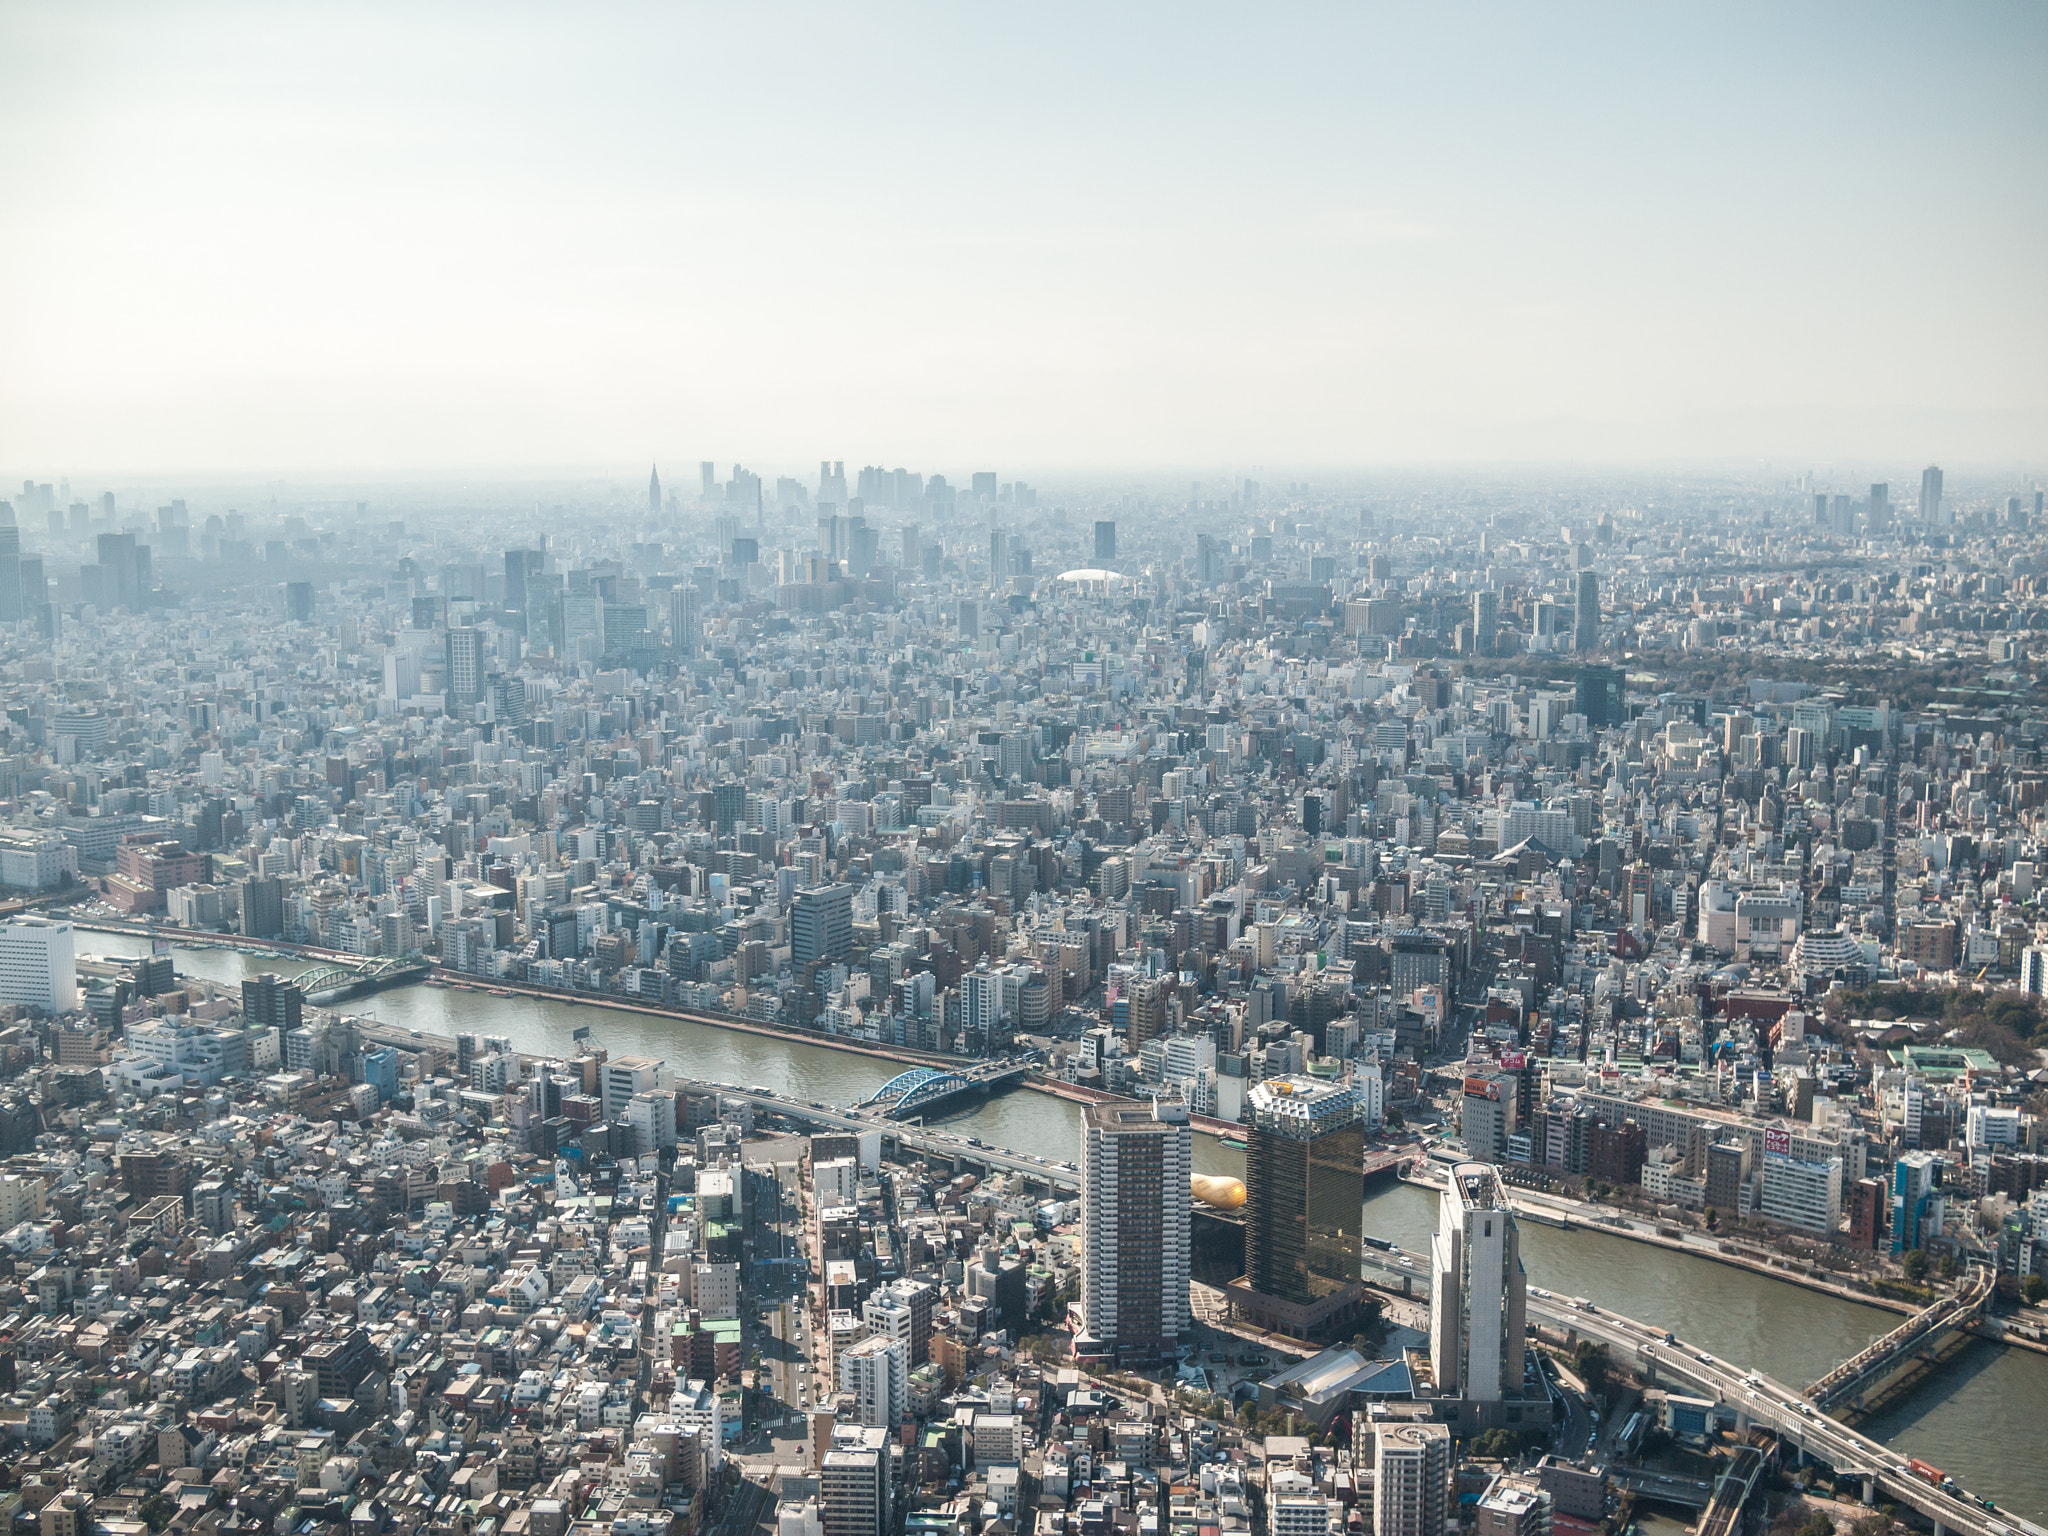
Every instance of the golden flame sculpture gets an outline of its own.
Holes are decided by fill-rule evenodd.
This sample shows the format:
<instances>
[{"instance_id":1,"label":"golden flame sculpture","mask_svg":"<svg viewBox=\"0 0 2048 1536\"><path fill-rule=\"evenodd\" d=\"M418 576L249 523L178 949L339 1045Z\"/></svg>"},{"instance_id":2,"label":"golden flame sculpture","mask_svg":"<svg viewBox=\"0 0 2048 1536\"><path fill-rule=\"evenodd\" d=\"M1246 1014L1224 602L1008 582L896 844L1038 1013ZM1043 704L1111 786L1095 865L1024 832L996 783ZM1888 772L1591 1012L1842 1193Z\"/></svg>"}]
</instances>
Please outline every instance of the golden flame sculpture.
<instances>
[{"instance_id":1,"label":"golden flame sculpture","mask_svg":"<svg viewBox=\"0 0 2048 1536\"><path fill-rule=\"evenodd\" d=\"M1230 1211L1240 1209L1247 1200L1246 1187L1240 1179L1230 1177L1195 1174L1191 1176L1191 1194L1197 1200L1214 1209Z\"/></svg>"}]
</instances>

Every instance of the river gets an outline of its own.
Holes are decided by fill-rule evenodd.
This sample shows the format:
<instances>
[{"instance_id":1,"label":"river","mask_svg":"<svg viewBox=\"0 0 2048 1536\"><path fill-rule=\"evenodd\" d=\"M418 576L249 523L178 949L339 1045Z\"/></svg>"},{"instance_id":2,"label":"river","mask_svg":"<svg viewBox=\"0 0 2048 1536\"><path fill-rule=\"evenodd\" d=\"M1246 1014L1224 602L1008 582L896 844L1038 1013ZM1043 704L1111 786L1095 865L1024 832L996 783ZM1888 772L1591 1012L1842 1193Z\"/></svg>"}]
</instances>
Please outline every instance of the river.
<instances>
[{"instance_id":1,"label":"river","mask_svg":"<svg viewBox=\"0 0 2048 1536\"><path fill-rule=\"evenodd\" d=\"M1896 1323L1897 1316L1708 1260L1604 1235L1525 1223L1521 1251L1532 1283L1668 1328L1725 1359L1757 1368L1790 1385L1812 1380ZM666 1059L682 1076L763 1086L794 1098L846 1105L862 1097L898 1070L888 1061L683 1021L556 1002L418 985L384 992L348 1005L387 1023L443 1035L472 1032L506 1035L521 1052L566 1056L580 1027L612 1055L641 1054ZM2041 1436L2048 1419L2048 1357L1978 1342L1926 1385L1862 1428L1896 1449L1939 1465L1971 1491L2035 1520L2048 1520L2048 1459ZM930 1119L962 1125L990 1144L1057 1160L1076 1156L1077 1109L1049 1095L1014 1089ZM1396 1184L1365 1200L1365 1230L1412 1250L1426 1249L1436 1223L1436 1197L1420 1188ZM179 972L231 984L265 969L292 975L313 963L216 949L177 950ZM1243 1175L1243 1154L1205 1136L1194 1138L1196 1171ZM143 954L148 941L80 931L80 949L103 955Z\"/></svg>"}]
</instances>

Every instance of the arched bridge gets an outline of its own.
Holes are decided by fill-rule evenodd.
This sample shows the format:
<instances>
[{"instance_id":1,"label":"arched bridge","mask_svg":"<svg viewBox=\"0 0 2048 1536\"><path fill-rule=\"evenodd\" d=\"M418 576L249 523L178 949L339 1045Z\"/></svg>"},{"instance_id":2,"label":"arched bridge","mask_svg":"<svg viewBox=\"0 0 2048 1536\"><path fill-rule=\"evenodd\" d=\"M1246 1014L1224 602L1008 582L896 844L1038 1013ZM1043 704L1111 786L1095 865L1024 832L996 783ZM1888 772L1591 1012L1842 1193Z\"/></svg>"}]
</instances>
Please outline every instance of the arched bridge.
<instances>
[{"instance_id":1,"label":"arched bridge","mask_svg":"<svg viewBox=\"0 0 2048 1536\"><path fill-rule=\"evenodd\" d=\"M854 1108L882 1111L891 1118L901 1119L924 1113L962 1093L980 1091L1015 1079L1027 1070L1023 1062L984 1062L965 1063L959 1068L922 1066L906 1070L888 1081Z\"/></svg>"},{"instance_id":2,"label":"arched bridge","mask_svg":"<svg viewBox=\"0 0 2048 1536\"><path fill-rule=\"evenodd\" d=\"M357 964L326 964L288 978L308 998L328 992L367 986L372 988L424 967L419 956L406 958L367 959Z\"/></svg>"}]
</instances>

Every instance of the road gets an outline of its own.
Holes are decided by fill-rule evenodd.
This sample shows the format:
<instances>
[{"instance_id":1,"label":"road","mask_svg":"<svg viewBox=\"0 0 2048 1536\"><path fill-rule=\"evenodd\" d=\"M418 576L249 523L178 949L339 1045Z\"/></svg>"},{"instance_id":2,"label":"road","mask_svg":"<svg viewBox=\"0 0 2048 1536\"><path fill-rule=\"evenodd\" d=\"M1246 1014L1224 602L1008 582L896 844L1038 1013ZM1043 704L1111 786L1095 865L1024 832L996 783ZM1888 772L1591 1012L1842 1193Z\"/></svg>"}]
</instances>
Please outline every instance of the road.
<instances>
[{"instance_id":1,"label":"road","mask_svg":"<svg viewBox=\"0 0 2048 1536\"><path fill-rule=\"evenodd\" d=\"M1912 1473L1900 1453L1823 1415L1794 1388L1710 1354L1655 1327L1602 1308L1583 1312L1563 1297L1527 1297L1528 1319L1606 1345L1611 1360L1685 1393L1710 1398L1734 1411L1739 1432L1754 1424L1770 1430L1798 1453L1811 1456L1843 1474L1864 1479L1871 1503L1878 1496L1913 1509L1936 1526L1936 1536L1962 1532L1967 1536L2048 1536L2041 1526L2000 1511L1993 1514L1961 1491L1946 1493ZM1416 1270L1401 1265L1402 1252L1367 1249L1363 1259L1368 1283L1416 1279ZM1425 1289L1430 1275L1424 1258L1419 1267Z\"/></svg>"}]
</instances>

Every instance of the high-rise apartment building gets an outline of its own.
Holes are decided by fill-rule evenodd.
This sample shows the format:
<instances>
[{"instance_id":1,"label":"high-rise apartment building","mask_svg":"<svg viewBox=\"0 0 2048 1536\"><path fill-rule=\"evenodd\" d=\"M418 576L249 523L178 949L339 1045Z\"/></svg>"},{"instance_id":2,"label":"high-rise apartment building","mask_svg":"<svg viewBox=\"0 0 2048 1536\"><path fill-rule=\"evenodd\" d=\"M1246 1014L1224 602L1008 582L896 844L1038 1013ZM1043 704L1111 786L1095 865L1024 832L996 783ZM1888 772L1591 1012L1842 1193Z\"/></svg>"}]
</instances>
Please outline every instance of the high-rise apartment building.
<instances>
[{"instance_id":1,"label":"high-rise apartment building","mask_svg":"<svg viewBox=\"0 0 2048 1536\"><path fill-rule=\"evenodd\" d=\"M846 1349L840 1357L840 1377L834 1382L838 1391L853 1396L857 1421L865 1426L893 1429L902 1421L908 1406L908 1353L906 1345L896 1338L870 1337Z\"/></svg>"},{"instance_id":2,"label":"high-rise apartment building","mask_svg":"<svg viewBox=\"0 0 2048 1536\"><path fill-rule=\"evenodd\" d=\"M1374 1481L1373 1536L1442 1536L1447 1527L1453 1461L1450 1425L1433 1422L1398 1422L1377 1427L1373 1457Z\"/></svg>"},{"instance_id":3,"label":"high-rise apartment building","mask_svg":"<svg viewBox=\"0 0 2048 1536\"><path fill-rule=\"evenodd\" d=\"M1089 1104L1082 1111L1082 1232L1080 1322L1074 1347L1077 1353L1139 1360L1171 1352L1190 1327L1189 1292L1191 1144L1187 1110L1177 1099L1160 1098L1147 1105L1124 1103Z\"/></svg>"},{"instance_id":4,"label":"high-rise apartment building","mask_svg":"<svg viewBox=\"0 0 2048 1536\"><path fill-rule=\"evenodd\" d=\"M1357 1184L1363 1149L1363 1094L1352 1085L1307 1077L1276 1077L1257 1084L1247 1096L1245 1278L1228 1289L1233 1314L1261 1327L1306 1337L1326 1331L1349 1315L1360 1297L1361 1211Z\"/></svg>"},{"instance_id":5,"label":"high-rise apartment building","mask_svg":"<svg viewBox=\"0 0 2048 1536\"><path fill-rule=\"evenodd\" d=\"M856 1449L835 1449L826 1452L819 1467L819 1494L820 1514L825 1536L883 1536L890 1529L889 1458L886 1448L864 1447Z\"/></svg>"},{"instance_id":6,"label":"high-rise apartment building","mask_svg":"<svg viewBox=\"0 0 2048 1536\"><path fill-rule=\"evenodd\" d=\"M1519 1394L1523 1383L1526 1324L1526 1277L1520 1257L1517 1225L1495 1166L1477 1162L1456 1164L1440 1202L1440 1225L1432 1244L1433 1283L1430 1353L1436 1394L1486 1404Z\"/></svg>"},{"instance_id":7,"label":"high-rise apartment building","mask_svg":"<svg viewBox=\"0 0 2048 1536\"><path fill-rule=\"evenodd\" d=\"M845 959L852 954L852 886L843 883L809 887L797 892L792 915L792 962L797 965Z\"/></svg>"}]
</instances>

